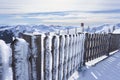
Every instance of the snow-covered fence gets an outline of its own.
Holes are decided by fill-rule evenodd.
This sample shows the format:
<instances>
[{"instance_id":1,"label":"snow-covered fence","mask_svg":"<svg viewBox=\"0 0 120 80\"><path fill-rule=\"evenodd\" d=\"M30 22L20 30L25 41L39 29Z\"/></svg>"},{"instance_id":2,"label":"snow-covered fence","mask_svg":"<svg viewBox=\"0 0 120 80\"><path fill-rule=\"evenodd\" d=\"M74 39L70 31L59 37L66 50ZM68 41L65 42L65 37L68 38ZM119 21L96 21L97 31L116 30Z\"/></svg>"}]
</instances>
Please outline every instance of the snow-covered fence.
<instances>
[{"instance_id":1,"label":"snow-covered fence","mask_svg":"<svg viewBox=\"0 0 120 80\"><path fill-rule=\"evenodd\" d=\"M97 58L104 55L108 55L110 53L108 52L109 46L109 39L108 34L88 34L87 32L85 42L85 49L84 58L84 62L86 62Z\"/></svg>"},{"instance_id":2,"label":"snow-covered fence","mask_svg":"<svg viewBox=\"0 0 120 80\"><path fill-rule=\"evenodd\" d=\"M120 34L90 34L86 33L85 44L84 60L84 63L97 58L102 56L105 55L109 56L109 53L116 50L120 48Z\"/></svg>"},{"instance_id":3,"label":"snow-covered fence","mask_svg":"<svg viewBox=\"0 0 120 80\"><path fill-rule=\"evenodd\" d=\"M30 54L29 51L28 44L25 40L21 39L15 39L12 43L12 64L13 76L13 80L30 80L31 78L30 79L30 74L29 59Z\"/></svg>"},{"instance_id":4,"label":"snow-covered fence","mask_svg":"<svg viewBox=\"0 0 120 80\"><path fill-rule=\"evenodd\" d=\"M86 62L97 58L104 55L109 55L109 52L120 48L120 44L119 46L120 40L120 35L108 34L91 34L85 33L87 34L80 33L78 29L72 29L70 30L60 31L56 33L52 32L43 34L29 34L27 33L22 35L23 39L25 39L27 42L23 41L25 40L18 39L14 41L12 45L13 55L13 76L14 80L21 80L19 79L26 80L68 80L69 77L80 67ZM23 70L19 71L20 67ZM24 67L25 69L27 71L24 71ZM29 45L27 44L28 41Z\"/></svg>"},{"instance_id":5,"label":"snow-covered fence","mask_svg":"<svg viewBox=\"0 0 120 80\"><path fill-rule=\"evenodd\" d=\"M82 32L81 34L77 29L71 29L73 30L60 31L57 33L53 33L39 34L33 35L35 34L23 34L23 38L30 44L29 47L31 51L30 57L29 60L30 65L29 66L31 69L31 79L34 80L66 80L80 67L83 62L84 46L84 40L85 36ZM22 46L21 48L23 48ZM30 74L30 72L28 73Z\"/></svg>"},{"instance_id":6,"label":"snow-covered fence","mask_svg":"<svg viewBox=\"0 0 120 80\"><path fill-rule=\"evenodd\" d=\"M109 46L109 52L111 52L120 48L120 34L109 34L109 39L110 37L109 41L110 39L109 43L110 41Z\"/></svg>"}]
</instances>

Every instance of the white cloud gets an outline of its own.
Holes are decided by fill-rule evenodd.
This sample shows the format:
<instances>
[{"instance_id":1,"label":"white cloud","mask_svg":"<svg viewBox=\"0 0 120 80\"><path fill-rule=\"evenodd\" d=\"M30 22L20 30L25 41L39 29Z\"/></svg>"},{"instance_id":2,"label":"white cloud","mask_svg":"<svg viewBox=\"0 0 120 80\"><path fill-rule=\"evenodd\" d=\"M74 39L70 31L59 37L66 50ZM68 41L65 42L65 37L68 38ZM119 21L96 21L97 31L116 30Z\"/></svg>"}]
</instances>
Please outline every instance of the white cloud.
<instances>
[{"instance_id":1,"label":"white cloud","mask_svg":"<svg viewBox=\"0 0 120 80\"><path fill-rule=\"evenodd\" d=\"M0 13L3 14L22 13L37 12L53 11L62 11L77 10L82 11L87 10L91 11L89 10L96 10L111 9L119 8L120 1L116 0L10 0L12 1L8 0L0 0ZM9 8L10 9L5 9L5 8Z\"/></svg>"},{"instance_id":2,"label":"white cloud","mask_svg":"<svg viewBox=\"0 0 120 80\"><path fill-rule=\"evenodd\" d=\"M90 11L99 10L97 11L115 9L119 9L120 5L120 1L116 0L10 0L0 0L0 14L4 14L8 15L12 14L16 14L17 15L12 15L12 17L8 17L2 20L0 20L0 23L6 23L7 20L9 24L10 23L16 23L14 24L21 23L28 23L37 24L41 23L50 24L55 24L72 25L80 25L81 22L83 22L89 25L91 24L108 23L114 23L119 21L120 20L119 18L115 19L112 19L117 16L120 17L120 14L118 13L108 14L110 13L104 14L106 13L98 13L100 14L85 12L78 12L81 11ZM48 11L46 12L62 11L64 14L64 11L74 11L72 12L68 12L68 14L63 16L64 15L56 15L52 14L46 15L27 15L24 13L29 13L44 12ZM77 12L74 12L75 11ZM20 14L22 15L19 15ZM113 18L110 18L111 17Z\"/></svg>"}]
</instances>

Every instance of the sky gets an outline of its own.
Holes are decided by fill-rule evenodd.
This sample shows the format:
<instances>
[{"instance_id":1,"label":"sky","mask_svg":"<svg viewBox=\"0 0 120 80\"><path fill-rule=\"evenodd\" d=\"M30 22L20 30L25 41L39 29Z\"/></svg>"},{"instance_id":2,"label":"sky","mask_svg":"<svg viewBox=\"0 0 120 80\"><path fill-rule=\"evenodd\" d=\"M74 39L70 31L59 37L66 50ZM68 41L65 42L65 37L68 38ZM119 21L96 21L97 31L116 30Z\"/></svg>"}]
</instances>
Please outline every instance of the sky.
<instances>
[{"instance_id":1,"label":"sky","mask_svg":"<svg viewBox=\"0 0 120 80\"><path fill-rule=\"evenodd\" d=\"M82 22L86 24L84 25L95 25L109 23L119 23L120 17L120 1L118 0L0 0L0 24L9 25L29 24L40 24L57 25L66 25L75 26L79 26Z\"/></svg>"}]
</instances>

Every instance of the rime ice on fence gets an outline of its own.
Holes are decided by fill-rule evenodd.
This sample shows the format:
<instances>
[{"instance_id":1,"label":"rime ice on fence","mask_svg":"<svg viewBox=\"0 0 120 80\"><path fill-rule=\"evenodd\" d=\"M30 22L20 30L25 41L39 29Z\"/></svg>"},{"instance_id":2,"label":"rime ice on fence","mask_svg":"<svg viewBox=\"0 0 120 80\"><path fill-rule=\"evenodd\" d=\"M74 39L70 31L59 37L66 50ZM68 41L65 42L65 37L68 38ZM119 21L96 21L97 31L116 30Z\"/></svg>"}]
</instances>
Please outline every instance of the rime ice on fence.
<instances>
[{"instance_id":1,"label":"rime ice on fence","mask_svg":"<svg viewBox=\"0 0 120 80\"><path fill-rule=\"evenodd\" d=\"M40 34L34 35L36 34L28 35L23 35L25 40L29 42L31 49L32 53L32 58L35 59L34 70L35 68L35 73L37 78L34 79L41 80L57 80L55 79L62 80L67 80L78 68L83 66L83 62L84 63L88 61L96 58L104 54L107 54L104 52L106 52L108 48L105 47L108 46L108 42L106 45L107 39L106 41L107 37L103 34L87 34L79 33L79 31L75 32L75 30L67 30L69 31L65 31L61 32L61 30L56 36L56 33L51 33L51 32L48 34L44 34L44 38L42 34ZM117 47L115 43L114 48L115 50ZM33 62L29 62L31 63L31 66L33 66ZM33 56L34 54L35 56L34 58ZM116 40L111 40L114 41ZM32 74L33 76L33 73Z\"/></svg>"},{"instance_id":2,"label":"rime ice on fence","mask_svg":"<svg viewBox=\"0 0 120 80\"><path fill-rule=\"evenodd\" d=\"M71 65L70 76L72 75L74 63L73 54L74 56L74 37L75 36L71 35L71 45L72 43L71 50L72 48L71 57Z\"/></svg>"},{"instance_id":3,"label":"rime ice on fence","mask_svg":"<svg viewBox=\"0 0 120 80\"><path fill-rule=\"evenodd\" d=\"M59 68L58 79L61 80L63 79L63 69L64 57L64 50L65 42L65 38L62 34L59 38Z\"/></svg>"},{"instance_id":4,"label":"rime ice on fence","mask_svg":"<svg viewBox=\"0 0 120 80\"><path fill-rule=\"evenodd\" d=\"M52 80L58 80L58 70L59 56L59 39L57 38L59 38L56 34L54 37L53 35L52 42L52 46L53 44L52 49Z\"/></svg>"},{"instance_id":5,"label":"rime ice on fence","mask_svg":"<svg viewBox=\"0 0 120 80\"><path fill-rule=\"evenodd\" d=\"M44 78L46 80L52 80L52 59L51 46L51 37L47 35L44 40L44 59L45 57L44 61L45 59L44 66L44 73L45 71Z\"/></svg>"},{"instance_id":6,"label":"rime ice on fence","mask_svg":"<svg viewBox=\"0 0 120 80\"><path fill-rule=\"evenodd\" d=\"M41 80L44 80L44 39L45 35L41 35Z\"/></svg>"},{"instance_id":7,"label":"rime ice on fence","mask_svg":"<svg viewBox=\"0 0 120 80\"><path fill-rule=\"evenodd\" d=\"M65 43L64 50L65 48L64 53L64 57L63 70L63 80L67 80L68 77L67 74L68 69L67 71L68 67L68 61L69 49L68 50L69 46L69 36L67 35L65 35Z\"/></svg>"},{"instance_id":8,"label":"rime ice on fence","mask_svg":"<svg viewBox=\"0 0 120 80\"><path fill-rule=\"evenodd\" d=\"M84 32L81 36L82 41L81 42L81 50L82 48L81 53L81 60L80 65L81 63L80 67L83 66L83 62L84 60L83 61L84 57L85 48L84 50L85 40L85 35Z\"/></svg>"},{"instance_id":9,"label":"rime ice on fence","mask_svg":"<svg viewBox=\"0 0 120 80\"><path fill-rule=\"evenodd\" d=\"M66 72L67 70L66 77L68 80L68 74L69 70L68 72L69 66L69 47L70 49L69 42L70 39L68 34L66 37L66 45L67 49L66 47L67 51L66 49L67 59L66 57L67 63L66 61L67 67L67 69Z\"/></svg>"},{"instance_id":10,"label":"rime ice on fence","mask_svg":"<svg viewBox=\"0 0 120 80\"><path fill-rule=\"evenodd\" d=\"M32 57L31 62L32 60L31 64L32 62L31 68L32 66L32 72L31 70L32 74L32 78L33 80L37 80L37 74L36 65L37 53L37 43L35 42L36 40L36 36L32 36L32 42L31 46L32 44L31 49L32 47L31 52L32 50L31 59Z\"/></svg>"},{"instance_id":11,"label":"rime ice on fence","mask_svg":"<svg viewBox=\"0 0 120 80\"><path fill-rule=\"evenodd\" d=\"M13 80L29 80L30 78L29 74L30 72L29 73L30 70L28 66L29 64L28 60L29 56L28 52L29 48L28 50L28 44L25 40L21 39L18 39L14 40L14 41L12 45L13 54L12 55L12 62L13 68L12 66L13 70Z\"/></svg>"},{"instance_id":12,"label":"rime ice on fence","mask_svg":"<svg viewBox=\"0 0 120 80\"><path fill-rule=\"evenodd\" d=\"M23 35L23 38L28 42L29 42L31 48L32 54L37 54L36 60L35 63L36 63L35 66L36 69L34 69L38 71L34 72L37 74L37 79L41 79L40 78L43 80L43 76L45 80L46 79L54 79L56 80L58 76L58 79L61 80L65 80L69 78L75 70L77 70L80 66L81 58L83 57L80 57L83 53L78 50L81 50L82 52L82 48L78 48L81 46L82 42L83 41L79 41L79 46L78 44L78 40L76 40L80 38L80 36L78 36L78 34L79 31L75 32L77 31L74 29L71 30L59 31L58 35L56 37L56 33L51 33L48 35L47 33L42 39L42 34L38 34L36 35L34 34L30 35L32 34ZM31 66L33 66L33 62L31 62ZM33 45L36 48L34 49L33 50ZM51 66L52 68L52 69L50 68ZM37 38L32 38L35 37ZM52 59L52 64L51 62ZM50 62L49 64L47 63ZM34 41L34 45L33 43ZM79 57L79 61L78 59ZM81 36L81 33L80 34ZM33 76L33 73L32 74ZM47 75L49 76L46 76ZM51 78L48 78L49 77Z\"/></svg>"},{"instance_id":13,"label":"rime ice on fence","mask_svg":"<svg viewBox=\"0 0 120 80\"><path fill-rule=\"evenodd\" d=\"M2 72L3 70L2 75L2 80L7 80L11 78L9 76L8 78L9 72L9 59L11 52L11 50L4 41L0 40L0 56L2 63L2 70L3 68ZM1 78L0 77L0 79L1 79Z\"/></svg>"},{"instance_id":14,"label":"rime ice on fence","mask_svg":"<svg viewBox=\"0 0 120 80\"><path fill-rule=\"evenodd\" d=\"M68 71L67 76L68 79L70 76L71 66L71 62L72 50L72 39L70 34L69 37L69 47L68 60L68 66L67 73Z\"/></svg>"},{"instance_id":15,"label":"rime ice on fence","mask_svg":"<svg viewBox=\"0 0 120 80\"><path fill-rule=\"evenodd\" d=\"M44 40L46 36L45 34L29 34L27 33L22 36L30 45L29 48L30 46L31 52L32 52L31 57L29 61L30 62L30 66L32 69L32 74L31 72L32 80L44 80L44 72L45 74L44 69L44 60L45 62L44 57L44 53L45 55L44 50L45 50L44 46L45 40Z\"/></svg>"},{"instance_id":16,"label":"rime ice on fence","mask_svg":"<svg viewBox=\"0 0 120 80\"><path fill-rule=\"evenodd\" d=\"M72 73L71 74L75 73L74 72L75 62L75 42L76 38L74 33L73 38L73 54L72 57L73 61L72 65L73 63L72 69Z\"/></svg>"}]
</instances>

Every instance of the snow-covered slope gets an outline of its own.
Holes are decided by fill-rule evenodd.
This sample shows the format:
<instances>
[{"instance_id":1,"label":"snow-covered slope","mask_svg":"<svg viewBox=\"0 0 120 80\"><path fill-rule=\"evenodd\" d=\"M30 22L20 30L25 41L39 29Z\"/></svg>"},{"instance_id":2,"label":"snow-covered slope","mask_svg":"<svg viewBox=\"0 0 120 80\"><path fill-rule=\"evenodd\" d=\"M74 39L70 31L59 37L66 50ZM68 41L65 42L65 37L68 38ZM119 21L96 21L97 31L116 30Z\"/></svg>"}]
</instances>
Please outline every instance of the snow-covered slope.
<instances>
[{"instance_id":1,"label":"snow-covered slope","mask_svg":"<svg viewBox=\"0 0 120 80\"><path fill-rule=\"evenodd\" d=\"M61 30L70 29L80 27L78 26L66 26L52 25L47 26L49 25L17 25L15 26L0 26L0 33L2 31L6 31L7 29L7 32L11 32L15 35L13 36L18 36L20 32L21 33L25 32L30 33L37 32L42 33L49 32L53 32ZM116 24L106 24L97 26L90 28L89 26L89 29L85 29L85 32L96 33L110 33L108 32L112 33L114 30L119 29L120 29L120 23Z\"/></svg>"},{"instance_id":2,"label":"snow-covered slope","mask_svg":"<svg viewBox=\"0 0 120 80\"><path fill-rule=\"evenodd\" d=\"M115 30L120 29L120 23L116 24L106 24L98 26L93 27L85 30L88 32L93 33L113 33L114 31Z\"/></svg>"},{"instance_id":3,"label":"snow-covered slope","mask_svg":"<svg viewBox=\"0 0 120 80\"><path fill-rule=\"evenodd\" d=\"M59 30L62 30L76 28L80 26L66 26L52 25L46 26L48 25L17 25L15 26L0 26L0 39L4 40L6 43L11 43L14 36L15 37L21 37L21 33L30 33L35 34L38 33L36 34L40 33L53 32L59 32Z\"/></svg>"},{"instance_id":4,"label":"snow-covered slope","mask_svg":"<svg viewBox=\"0 0 120 80\"><path fill-rule=\"evenodd\" d=\"M0 31L6 31L4 30L12 31L14 34L14 36L18 36L19 33L27 32L30 33L37 32L42 33L49 32L53 32L61 30L70 29L75 28L80 26L62 26L56 25L58 26L52 25L49 26L45 25L18 25L16 26L0 26Z\"/></svg>"},{"instance_id":5,"label":"snow-covered slope","mask_svg":"<svg viewBox=\"0 0 120 80\"><path fill-rule=\"evenodd\" d=\"M115 30L112 32L115 34L120 34L120 28Z\"/></svg>"}]
</instances>

